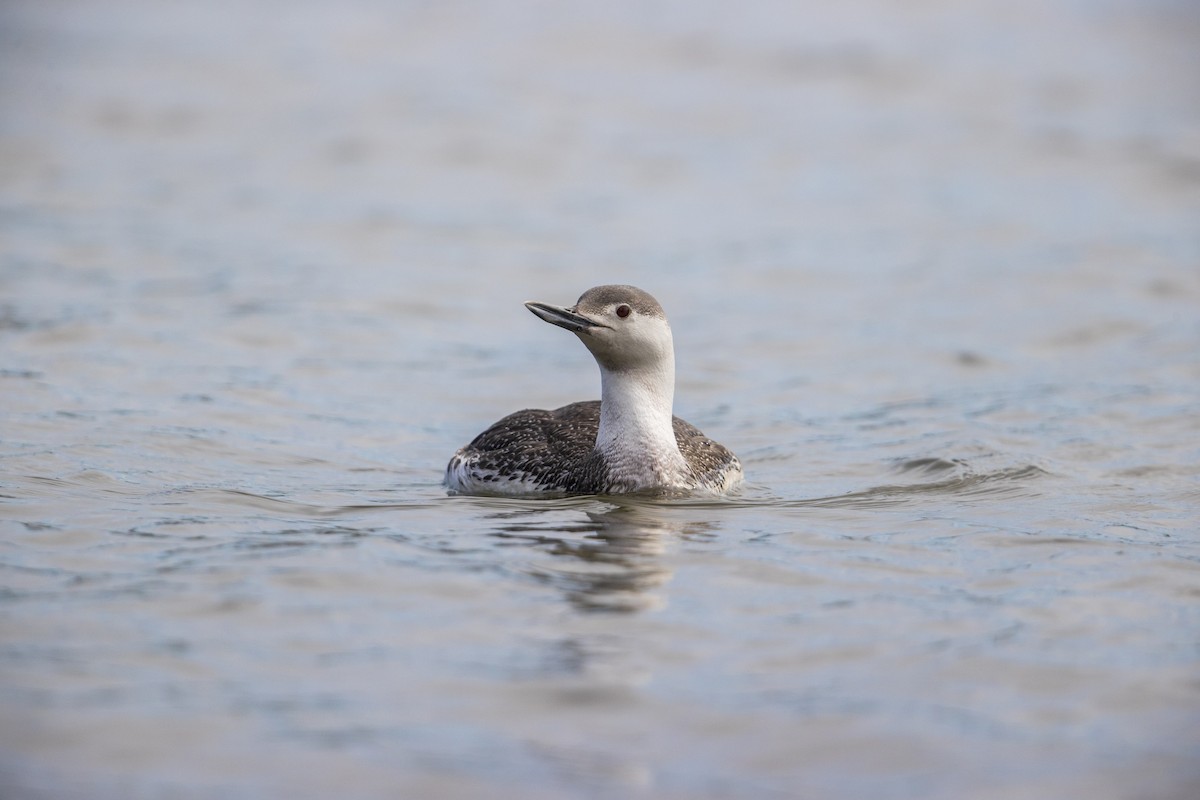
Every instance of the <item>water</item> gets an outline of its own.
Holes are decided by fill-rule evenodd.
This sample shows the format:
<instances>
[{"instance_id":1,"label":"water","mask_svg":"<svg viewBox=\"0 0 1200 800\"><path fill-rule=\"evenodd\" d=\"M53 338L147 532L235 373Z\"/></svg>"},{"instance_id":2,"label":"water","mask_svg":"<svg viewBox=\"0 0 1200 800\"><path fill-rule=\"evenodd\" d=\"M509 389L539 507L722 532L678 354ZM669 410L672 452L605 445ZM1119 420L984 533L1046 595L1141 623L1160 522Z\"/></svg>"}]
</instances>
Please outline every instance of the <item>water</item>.
<instances>
[{"instance_id":1,"label":"water","mask_svg":"<svg viewBox=\"0 0 1200 800\"><path fill-rule=\"evenodd\" d=\"M0 13L0 787L5 798L470 797L1187 798L1200 786L1200 350L1200 19L1188 2L855 4L835 10L786 4L167 4L7 2ZM728 503L581 498L546 502L446 497L438 482L451 452L504 413L598 396L596 369L578 341L526 313L522 300L565 303L597 282L633 282L657 295L673 319L679 370L676 411L742 456L750 485Z\"/></svg>"}]
</instances>

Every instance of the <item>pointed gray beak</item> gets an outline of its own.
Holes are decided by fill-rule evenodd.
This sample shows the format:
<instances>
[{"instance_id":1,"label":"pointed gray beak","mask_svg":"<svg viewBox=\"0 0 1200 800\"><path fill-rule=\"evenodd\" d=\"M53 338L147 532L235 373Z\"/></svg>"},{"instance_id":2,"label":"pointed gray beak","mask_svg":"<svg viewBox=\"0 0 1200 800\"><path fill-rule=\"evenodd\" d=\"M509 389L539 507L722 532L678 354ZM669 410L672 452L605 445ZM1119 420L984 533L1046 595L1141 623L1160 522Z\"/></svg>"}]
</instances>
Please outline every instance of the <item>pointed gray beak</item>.
<instances>
[{"instance_id":1,"label":"pointed gray beak","mask_svg":"<svg viewBox=\"0 0 1200 800\"><path fill-rule=\"evenodd\" d=\"M607 327L575 312L574 310L539 302L529 301L524 304L530 311L543 320L550 323L575 333L583 333L592 328L601 327Z\"/></svg>"}]
</instances>

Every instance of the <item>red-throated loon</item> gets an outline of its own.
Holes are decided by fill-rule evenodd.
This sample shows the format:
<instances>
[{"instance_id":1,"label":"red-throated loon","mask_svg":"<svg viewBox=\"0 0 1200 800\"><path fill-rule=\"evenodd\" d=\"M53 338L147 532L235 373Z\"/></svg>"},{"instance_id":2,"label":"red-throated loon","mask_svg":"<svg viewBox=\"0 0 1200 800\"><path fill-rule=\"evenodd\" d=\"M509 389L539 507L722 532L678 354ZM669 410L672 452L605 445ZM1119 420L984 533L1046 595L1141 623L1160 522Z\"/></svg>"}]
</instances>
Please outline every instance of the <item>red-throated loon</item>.
<instances>
[{"instance_id":1,"label":"red-throated loon","mask_svg":"<svg viewBox=\"0 0 1200 800\"><path fill-rule=\"evenodd\" d=\"M601 371L602 400L571 404L554 410L524 409L501 419L455 453L446 469L445 484L453 493L516 496L627 493L631 492L724 494L740 485L744 476L738 457L690 424L672 415L674 388L674 359L672 333L661 305L649 294L633 286L609 285L586 290L572 309L531 301L524 305L539 318L575 333L594 356Z\"/></svg>"}]
</instances>

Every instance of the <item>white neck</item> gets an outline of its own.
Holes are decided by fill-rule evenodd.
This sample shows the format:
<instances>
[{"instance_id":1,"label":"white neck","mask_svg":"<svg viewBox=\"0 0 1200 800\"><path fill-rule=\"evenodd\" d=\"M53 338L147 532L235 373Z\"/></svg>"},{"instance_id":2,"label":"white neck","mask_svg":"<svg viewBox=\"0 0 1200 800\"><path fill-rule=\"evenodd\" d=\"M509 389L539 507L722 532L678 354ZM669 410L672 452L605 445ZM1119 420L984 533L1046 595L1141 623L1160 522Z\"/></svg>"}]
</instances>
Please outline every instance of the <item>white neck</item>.
<instances>
[{"instance_id":1,"label":"white neck","mask_svg":"<svg viewBox=\"0 0 1200 800\"><path fill-rule=\"evenodd\" d=\"M608 463L610 472L634 483L639 488L677 485L687 476L687 465L678 447L673 430L672 411L674 388L674 356L669 352L653 365L640 366L636 369L615 371L601 366L602 390L601 415L596 447Z\"/></svg>"}]
</instances>

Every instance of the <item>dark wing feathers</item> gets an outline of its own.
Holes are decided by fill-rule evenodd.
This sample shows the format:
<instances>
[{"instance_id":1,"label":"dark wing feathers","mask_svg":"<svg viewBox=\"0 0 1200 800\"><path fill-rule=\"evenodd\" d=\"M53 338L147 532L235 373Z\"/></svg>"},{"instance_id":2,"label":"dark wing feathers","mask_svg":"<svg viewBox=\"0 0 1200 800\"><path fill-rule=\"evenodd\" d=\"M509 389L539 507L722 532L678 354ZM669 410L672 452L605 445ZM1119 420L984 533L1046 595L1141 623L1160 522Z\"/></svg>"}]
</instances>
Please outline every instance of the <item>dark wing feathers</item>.
<instances>
[{"instance_id":1,"label":"dark wing feathers","mask_svg":"<svg viewBox=\"0 0 1200 800\"><path fill-rule=\"evenodd\" d=\"M523 476L549 486L556 486L568 491L590 493L603 492L606 472L602 457L594 451L600 421L600 401L577 402L554 410L527 409L508 415L477 436L464 450L477 469L509 476ZM737 459L728 449L706 437L698 428L677 417L673 417L674 434L698 484L720 484L721 477Z\"/></svg>"},{"instance_id":2,"label":"dark wing feathers","mask_svg":"<svg viewBox=\"0 0 1200 800\"><path fill-rule=\"evenodd\" d=\"M599 492L603 471L602 461L594 450L599 424L600 401L576 403L553 410L527 409L508 415L477 436L464 450L477 469L509 477L521 478L568 491L588 493Z\"/></svg>"},{"instance_id":3,"label":"dark wing feathers","mask_svg":"<svg viewBox=\"0 0 1200 800\"><path fill-rule=\"evenodd\" d=\"M740 464L734 454L724 446L710 439L694 426L678 417L673 417L673 429L678 446L694 477L699 485L722 486L726 472L734 464Z\"/></svg>"}]
</instances>

